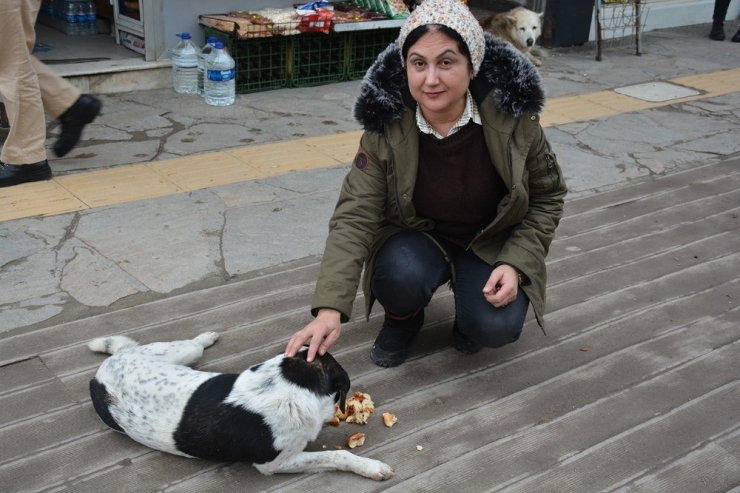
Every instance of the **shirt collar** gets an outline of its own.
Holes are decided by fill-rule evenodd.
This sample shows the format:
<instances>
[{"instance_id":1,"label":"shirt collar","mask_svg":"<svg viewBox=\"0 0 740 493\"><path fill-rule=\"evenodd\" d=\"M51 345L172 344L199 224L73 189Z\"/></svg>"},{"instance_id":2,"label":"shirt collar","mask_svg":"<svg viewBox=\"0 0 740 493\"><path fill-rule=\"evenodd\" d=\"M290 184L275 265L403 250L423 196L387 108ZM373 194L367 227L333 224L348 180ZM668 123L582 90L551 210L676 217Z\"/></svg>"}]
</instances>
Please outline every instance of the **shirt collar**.
<instances>
[{"instance_id":1,"label":"shirt collar","mask_svg":"<svg viewBox=\"0 0 740 493\"><path fill-rule=\"evenodd\" d=\"M481 123L480 117L477 105L473 99L469 89L466 94L466 105L463 113L460 118L451 129L448 134L448 137L456 133L459 129L468 124L471 120L476 124L480 125ZM416 115L416 123L422 133L433 135L439 139L445 138L439 134L424 117L417 102Z\"/></svg>"}]
</instances>

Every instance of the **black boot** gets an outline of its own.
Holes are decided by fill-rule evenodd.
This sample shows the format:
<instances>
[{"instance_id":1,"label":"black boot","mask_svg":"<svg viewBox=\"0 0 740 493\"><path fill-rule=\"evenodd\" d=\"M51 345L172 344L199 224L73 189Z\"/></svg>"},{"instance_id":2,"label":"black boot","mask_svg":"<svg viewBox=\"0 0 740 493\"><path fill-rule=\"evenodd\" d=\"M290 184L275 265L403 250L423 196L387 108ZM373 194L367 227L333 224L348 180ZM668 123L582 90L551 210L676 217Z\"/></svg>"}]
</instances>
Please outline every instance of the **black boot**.
<instances>
[{"instance_id":1,"label":"black boot","mask_svg":"<svg viewBox=\"0 0 740 493\"><path fill-rule=\"evenodd\" d=\"M738 30L735 35L731 38L731 41L736 43L740 43L740 28L738 28Z\"/></svg>"},{"instance_id":2,"label":"black boot","mask_svg":"<svg viewBox=\"0 0 740 493\"><path fill-rule=\"evenodd\" d=\"M723 21L713 21L712 27L710 31L709 38L713 40L722 41L725 39L725 34L723 28Z\"/></svg>"},{"instance_id":3,"label":"black boot","mask_svg":"<svg viewBox=\"0 0 740 493\"><path fill-rule=\"evenodd\" d=\"M92 96L83 94L78 99L66 112L59 117L61 124L61 134L53 148L55 153L58 157L62 157L71 151L73 147L77 145L81 136L83 128L97 117L100 112L103 103L98 99Z\"/></svg>"},{"instance_id":4,"label":"black boot","mask_svg":"<svg viewBox=\"0 0 740 493\"><path fill-rule=\"evenodd\" d=\"M424 309L420 309L410 317L400 320L394 317L393 318L386 314L383 326L371 350L371 358L374 363L380 366L387 367L394 367L403 363L407 356L412 343L415 337L422 327L424 319Z\"/></svg>"},{"instance_id":5,"label":"black boot","mask_svg":"<svg viewBox=\"0 0 740 493\"><path fill-rule=\"evenodd\" d=\"M15 165L0 163L0 187L6 187L29 182L33 182L45 180L49 180L52 176L51 168L46 160L37 163L22 165Z\"/></svg>"}]
</instances>

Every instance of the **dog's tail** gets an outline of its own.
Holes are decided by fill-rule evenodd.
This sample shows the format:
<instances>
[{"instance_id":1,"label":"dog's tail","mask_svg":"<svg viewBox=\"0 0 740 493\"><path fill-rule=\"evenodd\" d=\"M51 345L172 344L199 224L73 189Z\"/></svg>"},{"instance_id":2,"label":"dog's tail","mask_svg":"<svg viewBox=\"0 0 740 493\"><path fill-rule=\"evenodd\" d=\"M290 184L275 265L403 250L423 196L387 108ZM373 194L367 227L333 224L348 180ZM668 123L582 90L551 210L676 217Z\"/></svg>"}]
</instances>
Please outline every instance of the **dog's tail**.
<instances>
[{"instance_id":1,"label":"dog's tail","mask_svg":"<svg viewBox=\"0 0 740 493\"><path fill-rule=\"evenodd\" d=\"M108 337L98 338L91 341L88 344L89 349L93 351L111 354L121 351L121 350L138 346L137 342L125 336L110 336Z\"/></svg>"}]
</instances>

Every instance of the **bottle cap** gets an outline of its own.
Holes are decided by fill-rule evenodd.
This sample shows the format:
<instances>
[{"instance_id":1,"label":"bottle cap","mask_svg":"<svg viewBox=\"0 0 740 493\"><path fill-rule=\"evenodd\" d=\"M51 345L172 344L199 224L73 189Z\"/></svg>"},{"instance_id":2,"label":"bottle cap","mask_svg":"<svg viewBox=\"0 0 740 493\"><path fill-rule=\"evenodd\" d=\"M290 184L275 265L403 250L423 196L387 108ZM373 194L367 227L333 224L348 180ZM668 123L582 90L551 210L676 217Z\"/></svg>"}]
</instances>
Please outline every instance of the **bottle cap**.
<instances>
[{"instance_id":1,"label":"bottle cap","mask_svg":"<svg viewBox=\"0 0 740 493\"><path fill-rule=\"evenodd\" d=\"M214 36L210 36L212 37L208 37L207 41L208 42L206 43L213 44L219 40L220 39Z\"/></svg>"},{"instance_id":2,"label":"bottle cap","mask_svg":"<svg viewBox=\"0 0 740 493\"><path fill-rule=\"evenodd\" d=\"M217 41L214 46L217 49L223 49L224 47L222 42L221 41Z\"/></svg>"},{"instance_id":3,"label":"bottle cap","mask_svg":"<svg viewBox=\"0 0 740 493\"><path fill-rule=\"evenodd\" d=\"M187 32L183 32L182 34L176 34L176 36L180 37L184 40L191 39L191 35Z\"/></svg>"}]
</instances>

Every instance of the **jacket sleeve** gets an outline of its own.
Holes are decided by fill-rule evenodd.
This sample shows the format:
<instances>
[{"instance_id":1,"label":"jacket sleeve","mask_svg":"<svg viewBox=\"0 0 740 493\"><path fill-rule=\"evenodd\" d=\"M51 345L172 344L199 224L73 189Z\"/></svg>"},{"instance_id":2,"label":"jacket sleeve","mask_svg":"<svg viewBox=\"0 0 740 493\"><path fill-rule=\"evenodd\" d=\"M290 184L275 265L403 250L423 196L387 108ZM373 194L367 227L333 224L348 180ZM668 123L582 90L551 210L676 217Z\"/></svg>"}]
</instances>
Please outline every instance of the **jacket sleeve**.
<instances>
[{"instance_id":1,"label":"jacket sleeve","mask_svg":"<svg viewBox=\"0 0 740 493\"><path fill-rule=\"evenodd\" d=\"M335 209L329 223L329 232L321 264L319 276L313 298L311 312L315 316L320 308L333 308L342 313L342 322L346 322L351 315L364 263L378 228L378 223L385 206L387 193L386 167L387 163L379 159L378 147L385 144L382 135L366 132L362 136L359 150L343 183Z\"/></svg>"},{"instance_id":2,"label":"jacket sleeve","mask_svg":"<svg viewBox=\"0 0 740 493\"><path fill-rule=\"evenodd\" d=\"M542 268L556 229L562 216L564 199L567 190L561 169L541 127L537 125L535 138L527 156L525 177L529 195L527 210L521 222L514 227L496 262L512 265L523 274L524 285L536 278Z\"/></svg>"}]
</instances>

